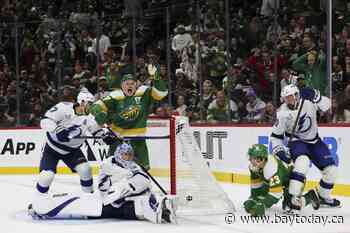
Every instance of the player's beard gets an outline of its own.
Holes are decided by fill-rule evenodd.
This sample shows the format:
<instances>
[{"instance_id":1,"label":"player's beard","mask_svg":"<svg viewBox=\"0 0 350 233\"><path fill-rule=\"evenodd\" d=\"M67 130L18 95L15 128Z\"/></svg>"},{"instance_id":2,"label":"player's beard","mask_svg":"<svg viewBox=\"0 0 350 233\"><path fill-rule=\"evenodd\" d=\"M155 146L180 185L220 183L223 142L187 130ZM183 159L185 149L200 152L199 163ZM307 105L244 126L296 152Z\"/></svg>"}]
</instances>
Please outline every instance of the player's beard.
<instances>
[{"instance_id":1,"label":"player's beard","mask_svg":"<svg viewBox=\"0 0 350 233\"><path fill-rule=\"evenodd\" d=\"M295 104L287 104L288 108L291 110L295 110Z\"/></svg>"},{"instance_id":2,"label":"player's beard","mask_svg":"<svg viewBox=\"0 0 350 233\"><path fill-rule=\"evenodd\" d=\"M299 100L296 100L294 104L287 104L287 107L291 110L296 110L298 108L299 104Z\"/></svg>"}]
</instances>

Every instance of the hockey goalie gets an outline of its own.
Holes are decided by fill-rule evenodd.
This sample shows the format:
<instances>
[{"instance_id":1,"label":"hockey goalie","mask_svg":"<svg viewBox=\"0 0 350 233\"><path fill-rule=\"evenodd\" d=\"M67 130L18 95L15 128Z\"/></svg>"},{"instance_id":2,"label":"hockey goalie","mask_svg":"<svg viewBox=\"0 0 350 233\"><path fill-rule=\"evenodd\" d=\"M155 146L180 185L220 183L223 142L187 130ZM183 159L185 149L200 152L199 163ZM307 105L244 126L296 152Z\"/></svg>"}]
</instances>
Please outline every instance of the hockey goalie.
<instances>
[{"instance_id":1,"label":"hockey goalie","mask_svg":"<svg viewBox=\"0 0 350 233\"><path fill-rule=\"evenodd\" d=\"M172 223L176 222L173 198L169 196L158 196L151 192L151 182L150 178L134 160L134 152L132 147L126 143L119 145L114 155L110 157L101 163L100 168L98 191L91 193L81 193L77 195L67 193L42 196L34 200L28 207L28 213L35 219L58 219L81 218L89 219L112 218L134 220L147 220L153 223Z\"/></svg>"}]
</instances>

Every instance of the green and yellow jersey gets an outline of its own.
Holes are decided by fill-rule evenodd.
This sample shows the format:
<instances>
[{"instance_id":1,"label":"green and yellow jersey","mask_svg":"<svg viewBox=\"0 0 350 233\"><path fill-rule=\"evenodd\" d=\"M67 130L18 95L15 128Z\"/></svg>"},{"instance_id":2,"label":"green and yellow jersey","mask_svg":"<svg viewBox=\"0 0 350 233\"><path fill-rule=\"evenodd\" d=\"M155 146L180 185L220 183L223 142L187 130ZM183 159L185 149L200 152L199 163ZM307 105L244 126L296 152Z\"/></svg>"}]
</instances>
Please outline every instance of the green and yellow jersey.
<instances>
[{"instance_id":1,"label":"green and yellow jersey","mask_svg":"<svg viewBox=\"0 0 350 233\"><path fill-rule=\"evenodd\" d=\"M168 94L165 83L161 80L157 80L153 80L154 86L140 86L138 88L133 96L125 96L122 90L119 88L109 94L110 95L94 103L89 110L91 114L95 116L97 123L101 125L106 123L112 125L112 130L124 136L129 135L141 135L145 133L147 120L152 103L162 100Z\"/></svg>"},{"instance_id":2,"label":"green and yellow jersey","mask_svg":"<svg viewBox=\"0 0 350 233\"><path fill-rule=\"evenodd\" d=\"M264 203L264 205L268 208L279 201L282 198L284 189L288 187L289 181L289 175L290 171L288 167L283 164L283 162L277 159L273 155L269 155L266 163L263 169L261 169L258 171L254 171L250 170L251 184L251 196L250 198L258 200Z\"/></svg>"}]
</instances>

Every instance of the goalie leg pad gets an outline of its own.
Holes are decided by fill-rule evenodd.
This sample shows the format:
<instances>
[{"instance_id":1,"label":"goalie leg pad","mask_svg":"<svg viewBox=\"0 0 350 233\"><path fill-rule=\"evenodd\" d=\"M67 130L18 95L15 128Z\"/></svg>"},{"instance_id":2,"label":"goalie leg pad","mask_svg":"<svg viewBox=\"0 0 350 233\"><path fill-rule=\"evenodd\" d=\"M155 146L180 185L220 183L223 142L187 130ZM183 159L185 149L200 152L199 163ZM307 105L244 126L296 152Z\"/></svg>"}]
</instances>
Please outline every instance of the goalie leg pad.
<instances>
[{"instance_id":1,"label":"goalie leg pad","mask_svg":"<svg viewBox=\"0 0 350 233\"><path fill-rule=\"evenodd\" d=\"M80 177L80 183L83 191L87 193L89 193L93 192L93 183L92 174L92 170L88 163L86 162L82 163L81 163L76 166L75 169L79 175Z\"/></svg>"},{"instance_id":2,"label":"goalie leg pad","mask_svg":"<svg viewBox=\"0 0 350 233\"><path fill-rule=\"evenodd\" d=\"M149 221L153 223L158 223L156 224L162 223L162 201L159 202L154 194L150 194L148 195L144 195L133 198L134 201L135 213L138 219L144 219Z\"/></svg>"},{"instance_id":3,"label":"goalie leg pad","mask_svg":"<svg viewBox=\"0 0 350 233\"><path fill-rule=\"evenodd\" d=\"M39 199L34 200L32 207L35 212L36 213L44 218L62 219L77 218L84 218L90 216L94 217L101 216L102 208L102 202L98 194L94 194L86 193L75 195L76 194L60 193L62 194L47 195L43 196Z\"/></svg>"},{"instance_id":4,"label":"goalie leg pad","mask_svg":"<svg viewBox=\"0 0 350 233\"><path fill-rule=\"evenodd\" d=\"M39 175L39 177L38 181L36 185L36 188L38 192L43 194L48 192L50 186L53 181L55 174L53 171L49 170L42 170Z\"/></svg>"}]
</instances>

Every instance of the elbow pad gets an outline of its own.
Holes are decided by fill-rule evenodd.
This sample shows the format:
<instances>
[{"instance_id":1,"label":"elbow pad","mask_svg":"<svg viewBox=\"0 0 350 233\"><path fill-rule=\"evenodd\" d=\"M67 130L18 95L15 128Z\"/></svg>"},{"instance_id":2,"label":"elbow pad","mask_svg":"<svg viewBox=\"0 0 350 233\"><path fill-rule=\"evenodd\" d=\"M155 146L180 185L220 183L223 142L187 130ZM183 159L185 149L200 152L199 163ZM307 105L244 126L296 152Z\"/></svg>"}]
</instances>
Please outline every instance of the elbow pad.
<instances>
[{"instance_id":1,"label":"elbow pad","mask_svg":"<svg viewBox=\"0 0 350 233\"><path fill-rule=\"evenodd\" d=\"M40 121L40 127L44 130L48 132L52 132L56 129L57 125L54 121L48 118L45 118Z\"/></svg>"}]
</instances>

